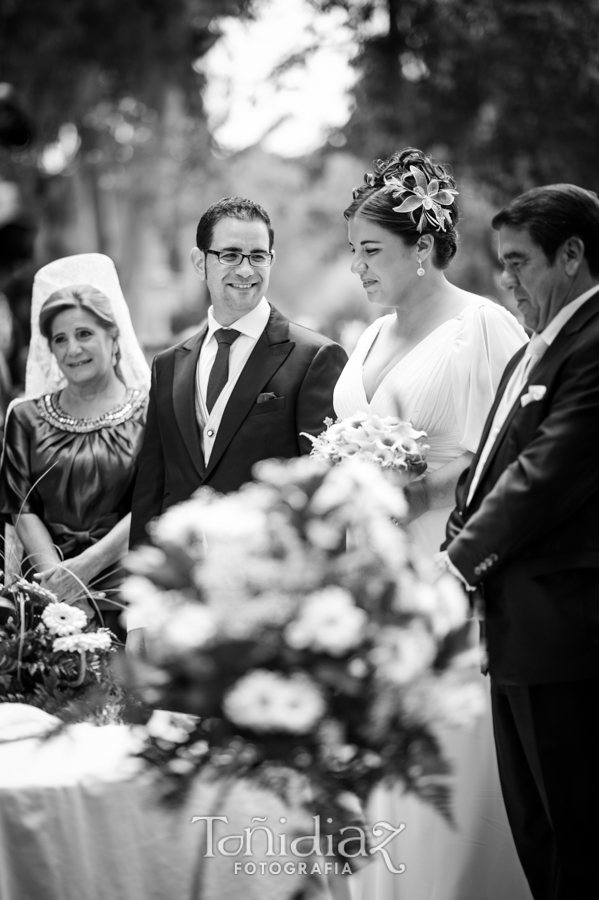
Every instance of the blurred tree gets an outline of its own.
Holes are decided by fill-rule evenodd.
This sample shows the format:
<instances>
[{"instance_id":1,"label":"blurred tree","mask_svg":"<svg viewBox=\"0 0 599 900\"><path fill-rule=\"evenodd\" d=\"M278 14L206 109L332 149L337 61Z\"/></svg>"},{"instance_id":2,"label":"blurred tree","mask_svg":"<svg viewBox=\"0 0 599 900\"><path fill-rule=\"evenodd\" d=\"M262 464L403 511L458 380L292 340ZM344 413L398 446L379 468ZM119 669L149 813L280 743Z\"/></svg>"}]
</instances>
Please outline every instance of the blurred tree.
<instances>
[{"instance_id":1,"label":"blurred tree","mask_svg":"<svg viewBox=\"0 0 599 900\"><path fill-rule=\"evenodd\" d=\"M35 112L36 124L45 142L55 139L65 121L83 125L91 107L100 102L116 102L131 95L159 112L169 87L181 88L192 110L200 110L198 90L200 80L192 65L219 39L218 19L225 16L250 16L257 0L23 0L0 0L0 79L14 83Z\"/></svg>"},{"instance_id":2,"label":"blurred tree","mask_svg":"<svg viewBox=\"0 0 599 900\"><path fill-rule=\"evenodd\" d=\"M180 267L177 238L178 206L190 169L204 169L211 145L200 98L203 81L197 62L220 37L219 20L227 16L252 17L263 0L0 0L0 80L14 83L35 121L38 137L36 145L19 159L19 180L42 215L42 261L71 252L95 250L108 253L116 260L125 287L147 270L148 253L156 254L155 230L168 266L175 271ZM0 170L15 176L15 163L6 152L0 162Z\"/></svg>"},{"instance_id":3,"label":"blurred tree","mask_svg":"<svg viewBox=\"0 0 599 900\"><path fill-rule=\"evenodd\" d=\"M344 9L360 40L360 50L353 62L359 75L354 89L355 109L348 123L332 144L347 138L347 148L366 158L381 157L403 145L417 145L453 162L505 194L512 194L535 184L569 180L591 188L599 186L596 148L599 143L599 0L380 0L307 0L324 13L336 6ZM382 21L385 26L373 32L372 24Z\"/></svg>"}]
</instances>

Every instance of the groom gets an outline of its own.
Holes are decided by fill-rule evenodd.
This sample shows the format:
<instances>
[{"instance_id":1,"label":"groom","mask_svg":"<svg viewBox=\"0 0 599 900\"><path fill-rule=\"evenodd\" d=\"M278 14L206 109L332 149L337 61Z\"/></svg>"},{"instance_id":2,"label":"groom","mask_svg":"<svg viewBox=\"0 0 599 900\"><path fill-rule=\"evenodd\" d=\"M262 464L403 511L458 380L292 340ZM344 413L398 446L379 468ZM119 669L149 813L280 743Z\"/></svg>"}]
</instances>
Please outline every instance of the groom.
<instances>
[{"instance_id":1,"label":"groom","mask_svg":"<svg viewBox=\"0 0 599 900\"><path fill-rule=\"evenodd\" d=\"M483 587L495 738L503 793L518 852L535 900L567 900L599 896L599 876L596 865L599 830L599 202L595 193L562 183L535 189L515 199L494 218L506 288L511 289L526 323L535 333L529 345L516 354L506 369L474 460L457 485L457 507L449 520L445 562L467 585Z\"/></svg>"},{"instance_id":2,"label":"groom","mask_svg":"<svg viewBox=\"0 0 599 900\"><path fill-rule=\"evenodd\" d=\"M154 361L146 431L133 499L130 547L147 540L146 525L171 505L187 500L203 484L223 493L233 491L252 478L253 464L270 457L291 458L310 451L310 441L300 433L319 434L324 428L324 418L334 417L333 389L348 358L343 348L330 340L290 321L267 302L265 295L274 258L272 226L267 211L252 201L235 197L218 201L204 213L197 228L197 246L191 251L191 261L200 279L206 283L211 302L207 323L194 337L158 355Z\"/></svg>"}]
</instances>

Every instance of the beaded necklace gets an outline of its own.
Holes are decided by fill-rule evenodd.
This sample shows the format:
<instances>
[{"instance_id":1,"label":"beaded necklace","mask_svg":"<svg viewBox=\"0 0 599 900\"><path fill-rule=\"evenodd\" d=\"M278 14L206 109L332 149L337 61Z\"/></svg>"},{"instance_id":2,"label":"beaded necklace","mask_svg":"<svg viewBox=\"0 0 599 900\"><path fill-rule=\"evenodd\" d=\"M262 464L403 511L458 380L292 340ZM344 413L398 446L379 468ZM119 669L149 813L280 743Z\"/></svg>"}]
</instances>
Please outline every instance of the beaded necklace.
<instances>
[{"instance_id":1,"label":"beaded necklace","mask_svg":"<svg viewBox=\"0 0 599 900\"><path fill-rule=\"evenodd\" d=\"M127 421L143 404L145 400L145 394L139 389L129 389L123 402L117 407L97 417L89 417L75 418L64 411L60 405L59 398L59 392L44 395L36 401L38 411L45 420L61 430L74 433L86 433L109 427L113 427Z\"/></svg>"}]
</instances>

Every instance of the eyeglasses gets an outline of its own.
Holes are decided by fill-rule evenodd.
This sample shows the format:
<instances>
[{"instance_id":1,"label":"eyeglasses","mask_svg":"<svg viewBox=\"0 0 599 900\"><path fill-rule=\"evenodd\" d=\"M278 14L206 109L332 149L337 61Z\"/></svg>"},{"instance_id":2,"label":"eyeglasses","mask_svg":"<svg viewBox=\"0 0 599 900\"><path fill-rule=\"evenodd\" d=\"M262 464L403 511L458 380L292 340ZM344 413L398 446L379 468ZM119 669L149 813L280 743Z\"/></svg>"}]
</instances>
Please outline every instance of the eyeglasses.
<instances>
[{"instance_id":1,"label":"eyeglasses","mask_svg":"<svg viewBox=\"0 0 599 900\"><path fill-rule=\"evenodd\" d=\"M257 252L249 254L244 254L240 252L230 251L217 251L209 249L205 251L216 256L221 265L235 267L241 265L244 259L247 259L252 267L268 267L273 262L274 254L270 252Z\"/></svg>"}]
</instances>

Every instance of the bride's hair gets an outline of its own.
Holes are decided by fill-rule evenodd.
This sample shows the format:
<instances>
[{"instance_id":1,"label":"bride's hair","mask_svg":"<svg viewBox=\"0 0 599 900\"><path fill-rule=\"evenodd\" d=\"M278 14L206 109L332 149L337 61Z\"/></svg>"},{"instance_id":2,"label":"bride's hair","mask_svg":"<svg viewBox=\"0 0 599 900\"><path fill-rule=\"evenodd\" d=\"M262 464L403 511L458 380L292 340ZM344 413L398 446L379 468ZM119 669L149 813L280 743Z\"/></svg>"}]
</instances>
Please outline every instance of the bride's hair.
<instances>
[{"instance_id":1,"label":"bride's hair","mask_svg":"<svg viewBox=\"0 0 599 900\"><path fill-rule=\"evenodd\" d=\"M58 314L69 309L81 309L90 314L97 320L99 325L115 340L116 348L115 374L123 381L119 363L121 356L119 344L119 329L113 314L110 301L107 295L92 285L83 285L74 285L56 290L45 300L40 310L39 321L40 332L50 345L52 338L52 323Z\"/></svg>"},{"instance_id":2,"label":"bride's hair","mask_svg":"<svg viewBox=\"0 0 599 900\"><path fill-rule=\"evenodd\" d=\"M343 212L346 220L358 215L369 220L402 239L407 246L414 246L422 234L431 234L434 238L433 265L440 270L446 268L456 252L458 236L456 228L459 212L454 196L450 205L443 204L448 214L444 218L444 229L425 215L420 223L413 212L397 212L395 208L401 204L396 191L392 190L388 179L401 180L410 191L417 185L409 167L414 167L422 172L428 184L437 180L440 190L447 189L455 190L455 182L448 167L436 161L417 148L406 148L394 153L385 160L376 160L372 163L373 171L365 174L365 183L353 190L353 203Z\"/></svg>"}]
</instances>

